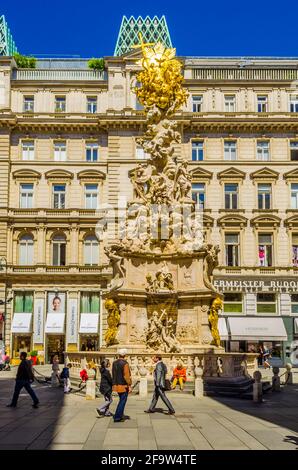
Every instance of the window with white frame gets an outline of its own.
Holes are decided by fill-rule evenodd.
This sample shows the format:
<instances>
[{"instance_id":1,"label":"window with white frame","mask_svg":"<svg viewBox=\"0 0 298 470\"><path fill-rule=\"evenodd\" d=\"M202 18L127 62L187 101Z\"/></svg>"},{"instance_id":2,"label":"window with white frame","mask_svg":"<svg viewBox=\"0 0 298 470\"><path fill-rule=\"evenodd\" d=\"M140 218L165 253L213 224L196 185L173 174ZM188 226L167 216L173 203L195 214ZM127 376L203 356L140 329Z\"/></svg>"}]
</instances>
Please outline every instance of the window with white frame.
<instances>
[{"instance_id":1,"label":"window with white frame","mask_svg":"<svg viewBox=\"0 0 298 470\"><path fill-rule=\"evenodd\" d=\"M298 141L291 141L290 144L290 155L291 161L298 161Z\"/></svg>"},{"instance_id":2,"label":"window with white frame","mask_svg":"<svg viewBox=\"0 0 298 470\"><path fill-rule=\"evenodd\" d=\"M292 294L291 297L291 313L297 315L298 313L298 294Z\"/></svg>"},{"instance_id":3,"label":"window with white frame","mask_svg":"<svg viewBox=\"0 0 298 470\"><path fill-rule=\"evenodd\" d=\"M202 95L192 95L192 112L202 112L202 105L203 99Z\"/></svg>"},{"instance_id":4,"label":"window with white frame","mask_svg":"<svg viewBox=\"0 0 298 470\"><path fill-rule=\"evenodd\" d=\"M66 97L64 96L55 96L55 112L65 112L66 110Z\"/></svg>"},{"instance_id":5,"label":"window with white frame","mask_svg":"<svg viewBox=\"0 0 298 470\"><path fill-rule=\"evenodd\" d=\"M95 96L87 96L87 113L97 113L97 97Z\"/></svg>"},{"instance_id":6,"label":"window with white frame","mask_svg":"<svg viewBox=\"0 0 298 470\"><path fill-rule=\"evenodd\" d=\"M66 161L66 141L55 141L54 144L54 160L57 161Z\"/></svg>"},{"instance_id":7,"label":"window with white frame","mask_svg":"<svg viewBox=\"0 0 298 470\"><path fill-rule=\"evenodd\" d=\"M25 140L23 141L22 142L22 160L34 160L34 140Z\"/></svg>"},{"instance_id":8,"label":"window with white frame","mask_svg":"<svg viewBox=\"0 0 298 470\"><path fill-rule=\"evenodd\" d=\"M99 263L99 244L98 240L96 236L87 236L84 241L84 264L87 265L98 265Z\"/></svg>"},{"instance_id":9,"label":"window with white frame","mask_svg":"<svg viewBox=\"0 0 298 470\"><path fill-rule=\"evenodd\" d=\"M54 186L53 184L53 208L58 209L65 209L66 188L66 187L67 186L59 184L55 184Z\"/></svg>"},{"instance_id":10,"label":"window with white frame","mask_svg":"<svg viewBox=\"0 0 298 470\"><path fill-rule=\"evenodd\" d=\"M34 261L34 243L33 236L30 234L26 234L21 237L19 241L19 264L22 265L33 265Z\"/></svg>"},{"instance_id":11,"label":"window with white frame","mask_svg":"<svg viewBox=\"0 0 298 470\"><path fill-rule=\"evenodd\" d=\"M236 183L226 183L224 187L225 193L225 209L237 209L238 207L238 184Z\"/></svg>"},{"instance_id":12,"label":"window with white frame","mask_svg":"<svg viewBox=\"0 0 298 470\"><path fill-rule=\"evenodd\" d=\"M60 235L59 233L59 235L55 235L52 240L52 251L53 257L52 262L53 260L53 266L65 266L66 264L66 238L64 234Z\"/></svg>"},{"instance_id":13,"label":"window with white frame","mask_svg":"<svg viewBox=\"0 0 298 470\"><path fill-rule=\"evenodd\" d=\"M296 183L292 183L291 186L291 208L294 209L298 209L298 184Z\"/></svg>"},{"instance_id":14,"label":"window with white frame","mask_svg":"<svg viewBox=\"0 0 298 470\"><path fill-rule=\"evenodd\" d=\"M224 302L223 309L224 313L229 314L242 314L243 312L243 295L242 293L234 292L225 292L224 295Z\"/></svg>"},{"instance_id":15,"label":"window with white frame","mask_svg":"<svg viewBox=\"0 0 298 470\"><path fill-rule=\"evenodd\" d=\"M269 142L267 141L258 141L257 144L257 160L266 161L267 161L270 159L269 150Z\"/></svg>"},{"instance_id":16,"label":"window with white frame","mask_svg":"<svg viewBox=\"0 0 298 470\"><path fill-rule=\"evenodd\" d=\"M86 184L85 187L85 208L88 209L97 209L98 205L98 185L96 184Z\"/></svg>"},{"instance_id":17,"label":"window with white frame","mask_svg":"<svg viewBox=\"0 0 298 470\"><path fill-rule=\"evenodd\" d=\"M297 113L298 111L298 96L296 95L291 95L290 98L290 112L293 113Z\"/></svg>"},{"instance_id":18,"label":"window with white frame","mask_svg":"<svg viewBox=\"0 0 298 470\"><path fill-rule=\"evenodd\" d=\"M226 262L226 266L239 266L239 234L237 233L226 233L225 236L225 246Z\"/></svg>"},{"instance_id":19,"label":"window with white frame","mask_svg":"<svg viewBox=\"0 0 298 470\"><path fill-rule=\"evenodd\" d=\"M293 233L292 236L292 262L293 266L298 267L298 233Z\"/></svg>"},{"instance_id":20,"label":"window with white frame","mask_svg":"<svg viewBox=\"0 0 298 470\"><path fill-rule=\"evenodd\" d=\"M273 265L273 242L272 238L273 238L272 234L259 234L258 237L258 254L259 266L263 266L267 267Z\"/></svg>"},{"instance_id":21,"label":"window with white frame","mask_svg":"<svg viewBox=\"0 0 298 470\"><path fill-rule=\"evenodd\" d=\"M204 145L203 141L192 141L192 161L203 161L204 159L204 149L203 145Z\"/></svg>"},{"instance_id":22,"label":"window with white frame","mask_svg":"<svg viewBox=\"0 0 298 470\"><path fill-rule=\"evenodd\" d=\"M257 112L261 113L263 112L267 112L268 108L268 96L266 95L258 95L257 98Z\"/></svg>"},{"instance_id":23,"label":"window with white frame","mask_svg":"<svg viewBox=\"0 0 298 470\"><path fill-rule=\"evenodd\" d=\"M271 196L272 192L271 188L271 184L267 184L261 183L259 184L258 185L258 209L262 210L267 209L271 209Z\"/></svg>"},{"instance_id":24,"label":"window with white frame","mask_svg":"<svg viewBox=\"0 0 298 470\"><path fill-rule=\"evenodd\" d=\"M200 209L204 209L205 201L205 183L192 183L192 200L198 205Z\"/></svg>"},{"instance_id":25,"label":"window with white frame","mask_svg":"<svg viewBox=\"0 0 298 470\"><path fill-rule=\"evenodd\" d=\"M225 112L235 112L236 110L236 99L235 95L225 95L224 99L225 103Z\"/></svg>"},{"instance_id":26,"label":"window with white frame","mask_svg":"<svg viewBox=\"0 0 298 470\"><path fill-rule=\"evenodd\" d=\"M225 141L224 144L224 160L236 160L236 141Z\"/></svg>"},{"instance_id":27,"label":"window with white frame","mask_svg":"<svg viewBox=\"0 0 298 470\"><path fill-rule=\"evenodd\" d=\"M24 184L20 184L20 208L24 208L28 209L33 207L33 205L34 185L25 183Z\"/></svg>"},{"instance_id":28,"label":"window with white frame","mask_svg":"<svg viewBox=\"0 0 298 470\"><path fill-rule=\"evenodd\" d=\"M86 161L89 162L94 162L98 161L98 143L94 142L87 142L86 145Z\"/></svg>"},{"instance_id":29,"label":"window with white frame","mask_svg":"<svg viewBox=\"0 0 298 470\"><path fill-rule=\"evenodd\" d=\"M262 314L276 314L277 312L276 298L276 294L272 293L257 293L257 313Z\"/></svg>"},{"instance_id":30,"label":"window with white frame","mask_svg":"<svg viewBox=\"0 0 298 470\"><path fill-rule=\"evenodd\" d=\"M23 105L23 112L34 112L34 96L24 96Z\"/></svg>"}]
</instances>

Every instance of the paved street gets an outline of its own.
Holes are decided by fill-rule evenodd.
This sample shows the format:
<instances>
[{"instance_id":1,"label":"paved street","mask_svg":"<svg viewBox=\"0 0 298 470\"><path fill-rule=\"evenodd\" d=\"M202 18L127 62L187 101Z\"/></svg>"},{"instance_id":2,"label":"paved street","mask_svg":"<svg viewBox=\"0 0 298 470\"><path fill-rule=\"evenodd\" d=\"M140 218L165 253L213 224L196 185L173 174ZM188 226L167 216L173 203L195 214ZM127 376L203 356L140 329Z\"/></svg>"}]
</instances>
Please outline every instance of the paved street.
<instances>
[{"instance_id":1,"label":"paved street","mask_svg":"<svg viewBox=\"0 0 298 470\"><path fill-rule=\"evenodd\" d=\"M112 418L98 418L94 409L102 400L88 401L83 397L73 394L65 396L62 389L53 389L47 385L36 384L35 389L40 399L41 405L37 410L31 408L31 400L24 391L21 395L17 409L6 408L14 386L13 373L1 373L0 374L0 449L123 449L161 449L196 449L200 450L221 449L241 450L254 449L282 449L293 450L298 449L298 383L278 393L265 394L265 403L255 405L252 401L226 398L215 399L208 397L199 400L190 395L171 392L169 395L176 410L176 416L169 416L160 412L150 415L144 413L149 401L135 396L130 396L126 410L131 419L123 423L113 423ZM115 410L116 398L111 409Z\"/></svg>"}]
</instances>

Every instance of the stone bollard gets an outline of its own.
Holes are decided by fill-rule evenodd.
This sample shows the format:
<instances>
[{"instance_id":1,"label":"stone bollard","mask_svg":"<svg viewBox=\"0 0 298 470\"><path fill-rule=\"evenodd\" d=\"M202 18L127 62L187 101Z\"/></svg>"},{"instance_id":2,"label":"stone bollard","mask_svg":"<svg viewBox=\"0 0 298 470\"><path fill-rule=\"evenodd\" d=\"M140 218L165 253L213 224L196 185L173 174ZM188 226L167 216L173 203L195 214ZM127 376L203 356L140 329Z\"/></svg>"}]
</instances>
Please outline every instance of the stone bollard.
<instances>
[{"instance_id":1,"label":"stone bollard","mask_svg":"<svg viewBox=\"0 0 298 470\"><path fill-rule=\"evenodd\" d=\"M284 385L293 385L293 378L292 365L289 363L287 363L286 366L285 381Z\"/></svg>"},{"instance_id":2,"label":"stone bollard","mask_svg":"<svg viewBox=\"0 0 298 470\"><path fill-rule=\"evenodd\" d=\"M88 379L86 383L86 400L94 400L96 397L96 382L93 380Z\"/></svg>"},{"instance_id":3,"label":"stone bollard","mask_svg":"<svg viewBox=\"0 0 298 470\"><path fill-rule=\"evenodd\" d=\"M279 392L281 391L280 381L279 372L280 371L279 367L273 367L273 374L274 374L272 378L272 391Z\"/></svg>"},{"instance_id":4,"label":"stone bollard","mask_svg":"<svg viewBox=\"0 0 298 470\"><path fill-rule=\"evenodd\" d=\"M253 373L253 377L255 381L253 385L253 401L257 403L259 403L263 401L263 392L261 378L262 380L262 375L260 371L256 371Z\"/></svg>"},{"instance_id":5,"label":"stone bollard","mask_svg":"<svg viewBox=\"0 0 298 470\"><path fill-rule=\"evenodd\" d=\"M203 373L203 369L200 367L195 367L194 371L195 375L195 389L194 394L196 398L202 398L204 395L204 390L203 377L202 379Z\"/></svg>"},{"instance_id":6,"label":"stone bollard","mask_svg":"<svg viewBox=\"0 0 298 470\"><path fill-rule=\"evenodd\" d=\"M147 376L148 372L146 368L142 367L140 367L139 370L140 377L139 384L139 396L142 397L147 397L148 393L148 381Z\"/></svg>"}]
</instances>

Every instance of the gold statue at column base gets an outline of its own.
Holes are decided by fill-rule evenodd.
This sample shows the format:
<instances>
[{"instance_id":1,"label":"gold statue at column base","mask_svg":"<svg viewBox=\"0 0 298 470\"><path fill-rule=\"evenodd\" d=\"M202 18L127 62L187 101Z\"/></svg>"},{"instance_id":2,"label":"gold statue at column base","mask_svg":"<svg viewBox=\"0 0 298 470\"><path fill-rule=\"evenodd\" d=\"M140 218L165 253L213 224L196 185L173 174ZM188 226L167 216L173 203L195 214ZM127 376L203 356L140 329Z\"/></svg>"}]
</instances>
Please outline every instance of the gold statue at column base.
<instances>
[{"instance_id":1,"label":"gold statue at column base","mask_svg":"<svg viewBox=\"0 0 298 470\"><path fill-rule=\"evenodd\" d=\"M108 326L108 330L106 331L105 338L106 345L109 346L116 344L118 344L118 340L117 342L116 337L118 331L118 327L120 322L120 316L118 304L112 299L106 299L105 303L105 307L108 313L107 320Z\"/></svg>"},{"instance_id":2,"label":"gold statue at column base","mask_svg":"<svg viewBox=\"0 0 298 470\"><path fill-rule=\"evenodd\" d=\"M223 303L221 298L220 297L216 297L212 302L209 312L208 319L211 332L213 339L214 340L210 343L218 347L220 347L220 337L218 327L218 311L223 309Z\"/></svg>"}]
</instances>

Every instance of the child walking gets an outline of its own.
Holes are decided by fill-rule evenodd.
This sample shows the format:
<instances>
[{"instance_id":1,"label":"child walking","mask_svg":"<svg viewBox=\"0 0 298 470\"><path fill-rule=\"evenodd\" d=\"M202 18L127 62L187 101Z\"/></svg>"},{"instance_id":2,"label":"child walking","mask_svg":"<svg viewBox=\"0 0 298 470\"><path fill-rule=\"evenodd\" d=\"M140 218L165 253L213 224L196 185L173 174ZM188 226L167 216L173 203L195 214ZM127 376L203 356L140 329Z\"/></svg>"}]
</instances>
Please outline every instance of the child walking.
<instances>
[{"instance_id":1,"label":"child walking","mask_svg":"<svg viewBox=\"0 0 298 470\"><path fill-rule=\"evenodd\" d=\"M101 361L100 375L101 374L100 388L99 389L101 394L104 396L105 402L104 404L96 409L98 416L113 416L109 409L112 402L112 377L110 371L107 369L110 367L110 363L108 359Z\"/></svg>"},{"instance_id":2,"label":"child walking","mask_svg":"<svg viewBox=\"0 0 298 470\"><path fill-rule=\"evenodd\" d=\"M64 393L69 393L71 389L71 384L69 374L69 370L72 366L71 362L70 364L69 362L63 369L60 375L60 378L63 379L64 385Z\"/></svg>"}]
</instances>

